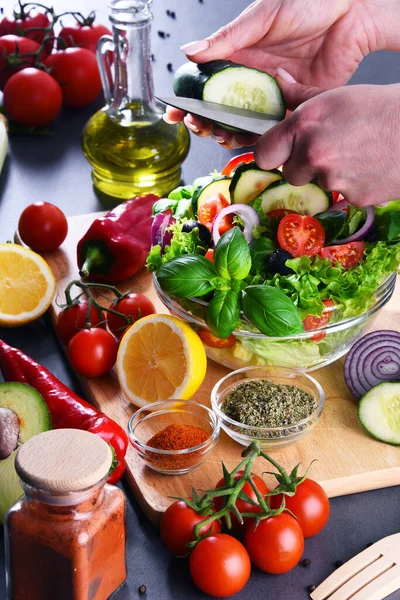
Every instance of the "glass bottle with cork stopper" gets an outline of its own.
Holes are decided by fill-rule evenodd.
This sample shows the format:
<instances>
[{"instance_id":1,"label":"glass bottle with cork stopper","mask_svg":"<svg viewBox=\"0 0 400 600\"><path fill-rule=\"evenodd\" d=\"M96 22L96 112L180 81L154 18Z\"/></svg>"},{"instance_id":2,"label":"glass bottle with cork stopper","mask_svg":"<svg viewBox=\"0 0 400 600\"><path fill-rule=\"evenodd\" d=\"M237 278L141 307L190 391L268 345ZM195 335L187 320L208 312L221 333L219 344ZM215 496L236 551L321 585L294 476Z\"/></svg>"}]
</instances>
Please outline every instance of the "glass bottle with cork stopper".
<instances>
[{"instance_id":1,"label":"glass bottle with cork stopper","mask_svg":"<svg viewBox=\"0 0 400 600\"><path fill-rule=\"evenodd\" d=\"M110 4L110 20L112 24L113 36L104 36L99 40L97 54L106 105L89 120L84 129L82 143L85 156L93 167L92 176L95 188L106 196L126 200L138 195L152 193L163 196L179 185L181 177L181 165L189 150L189 134L184 124L168 125L162 119L164 110L154 98L150 44L150 25L153 17L150 7L153 0L113 0ZM110 55L113 63L114 78L110 66Z\"/></svg>"},{"instance_id":2,"label":"glass bottle with cork stopper","mask_svg":"<svg viewBox=\"0 0 400 600\"><path fill-rule=\"evenodd\" d=\"M74 429L61 429L45 432L33 437L20 447L16 456L15 467L25 494L8 510L5 520L6 564L7 599L12 600L105 600L126 580L125 543L125 497L119 488L106 484L112 460L112 453L108 444L99 437L88 432Z\"/></svg>"}]
</instances>

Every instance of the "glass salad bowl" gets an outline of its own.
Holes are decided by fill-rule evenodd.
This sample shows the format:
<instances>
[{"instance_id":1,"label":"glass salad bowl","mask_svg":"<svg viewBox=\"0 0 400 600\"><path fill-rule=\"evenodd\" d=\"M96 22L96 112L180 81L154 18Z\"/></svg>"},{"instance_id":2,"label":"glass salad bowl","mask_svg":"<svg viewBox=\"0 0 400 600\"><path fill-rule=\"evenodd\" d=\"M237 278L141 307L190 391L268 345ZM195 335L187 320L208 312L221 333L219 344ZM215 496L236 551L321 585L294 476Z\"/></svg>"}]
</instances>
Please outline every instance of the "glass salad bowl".
<instances>
[{"instance_id":1,"label":"glass salad bowl","mask_svg":"<svg viewBox=\"0 0 400 600\"><path fill-rule=\"evenodd\" d=\"M336 360L348 352L353 343L359 338L377 313L390 299L394 291L397 273L391 273L373 293L367 308L363 313L354 317L344 318L340 305L332 307L329 323L320 329L282 337L269 337L259 332L243 315L239 322L240 328L234 331L235 344L228 348L215 348L204 343L207 357L233 370L250 366L270 365L301 369L305 371L311 371L325 366ZM153 282L158 296L172 314L188 324L196 331L209 330L203 318L208 303L197 298L184 299L171 297L161 289L156 277L153 273Z\"/></svg>"}]
</instances>

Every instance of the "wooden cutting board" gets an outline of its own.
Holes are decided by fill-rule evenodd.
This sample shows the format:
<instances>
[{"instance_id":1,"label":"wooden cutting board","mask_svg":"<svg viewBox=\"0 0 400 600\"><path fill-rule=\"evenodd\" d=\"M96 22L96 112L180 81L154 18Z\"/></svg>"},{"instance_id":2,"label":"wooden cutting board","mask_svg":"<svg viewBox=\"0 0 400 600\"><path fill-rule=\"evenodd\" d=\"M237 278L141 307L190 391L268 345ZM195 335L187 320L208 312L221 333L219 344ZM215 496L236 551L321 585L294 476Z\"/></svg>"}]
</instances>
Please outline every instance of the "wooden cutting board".
<instances>
[{"instance_id":1,"label":"wooden cutting board","mask_svg":"<svg viewBox=\"0 0 400 600\"><path fill-rule=\"evenodd\" d=\"M356 405L345 385L343 377L343 358L329 366L312 373L324 388L326 395L326 405L320 422L312 432L297 444L273 453L275 459L289 469L299 462L306 467L314 459L318 459L312 466L311 476L322 484L330 497L343 495L400 484L400 448L387 445L374 440L366 434L357 422ZM213 487L221 475L221 460L230 471L239 461L242 448L221 431L220 441L202 465L188 474L180 476L169 476L158 474L145 466L132 447L128 449L126 477L144 512L153 523L157 524L174 496L189 496L192 486L202 490ZM76 263L76 244L99 213L69 218L69 235L59 251L43 255L52 269L57 281L57 293L50 309L54 320L59 310L56 302L64 302L63 292L69 281L79 278ZM90 380L81 379L88 400L126 429L129 419L137 409L125 398L120 390L116 374L113 372L104 377ZM400 314L397 307L400 299L400 284L398 284L394 295L389 303L379 314L370 329L400 329ZM206 380L192 399L210 406L210 392L215 383L230 371L209 359ZM121 290L126 290L135 285L154 302L159 312L168 312L158 299L153 288L150 276L143 270L136 277L121 284ZM267 468L264 460L256 461L254 471L260 475Z\"/></svg>"}]
</instances>

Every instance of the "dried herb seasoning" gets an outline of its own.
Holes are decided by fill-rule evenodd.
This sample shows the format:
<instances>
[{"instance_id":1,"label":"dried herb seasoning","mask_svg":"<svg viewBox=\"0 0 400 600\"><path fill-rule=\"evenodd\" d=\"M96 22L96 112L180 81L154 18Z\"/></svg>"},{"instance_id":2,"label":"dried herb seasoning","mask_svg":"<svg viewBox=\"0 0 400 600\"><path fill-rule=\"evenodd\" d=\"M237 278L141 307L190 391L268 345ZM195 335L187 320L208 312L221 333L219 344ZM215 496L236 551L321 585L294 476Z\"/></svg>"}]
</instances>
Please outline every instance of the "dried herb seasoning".
<instances>
[{"instance_id":1,"label":"dried herb seasoning","mask_svg":"<svg viewBox=\"0 0 400 600\"><path fill-rule=\"evenodd\" d=\"M294 385L278 384L264 379L247 381L239 384L229 393L222 404L221 409L228 417L243 424L254 427L278 427L291 426L308 417L314 412L317 407L316 399L306 391Z\"/></svg>"}]
</instances>

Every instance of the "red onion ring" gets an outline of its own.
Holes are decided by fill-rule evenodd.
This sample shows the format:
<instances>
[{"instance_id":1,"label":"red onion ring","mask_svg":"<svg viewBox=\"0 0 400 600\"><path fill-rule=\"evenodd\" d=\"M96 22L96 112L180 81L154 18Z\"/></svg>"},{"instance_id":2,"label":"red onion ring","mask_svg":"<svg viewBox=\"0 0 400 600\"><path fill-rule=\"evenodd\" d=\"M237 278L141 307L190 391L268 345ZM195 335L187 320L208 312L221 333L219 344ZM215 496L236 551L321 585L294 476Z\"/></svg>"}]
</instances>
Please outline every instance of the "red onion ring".
<instances>
[{"instance_id":1,"label":"red onion ring","mask_svg":"<svg viewBox=\"0 0 400 600\"><path fill-rule=\"evenodd\" d=\"M332 245L339 245L362 240L366 235L370 232L374 225L375 216L374 211L372 206L363 207L367 216L365 221L361 228L357 230L354 234L346 238L333 240Z\"/></svg>"},{"instance_id":2,"label":"red onion ring","mask_svg":"<svg viewBox=\"0 0 400 600\"><path fill-rule=\"evenodd\" d=\"M172 234L170 231L166 231L166 229L176 222L172 215L172 211L168 210L163 213L159 213L154 216L151 229L151 238L152 246L160 245L163 252L166 245L169 245L172 238Z\"/></svg>"},{"instance_id":3,"label":"red onion ring","mask_svg":"<svg viewBox=\"0 0 400 600\"><path fill-rule=\"evenodd\" d=\"M247 241L250 242L254 239L252 232L255 226L260 224L260 219L256 210L252 207L246 204L232 204L222 209L217 215L214 220L212 228L212 234L214 243L216 245L221 236L219 233L219 228L224 217L229 214L233 213L237 215L243 220L244 226L243 234Z\"/></svg>"}]
</instances>

